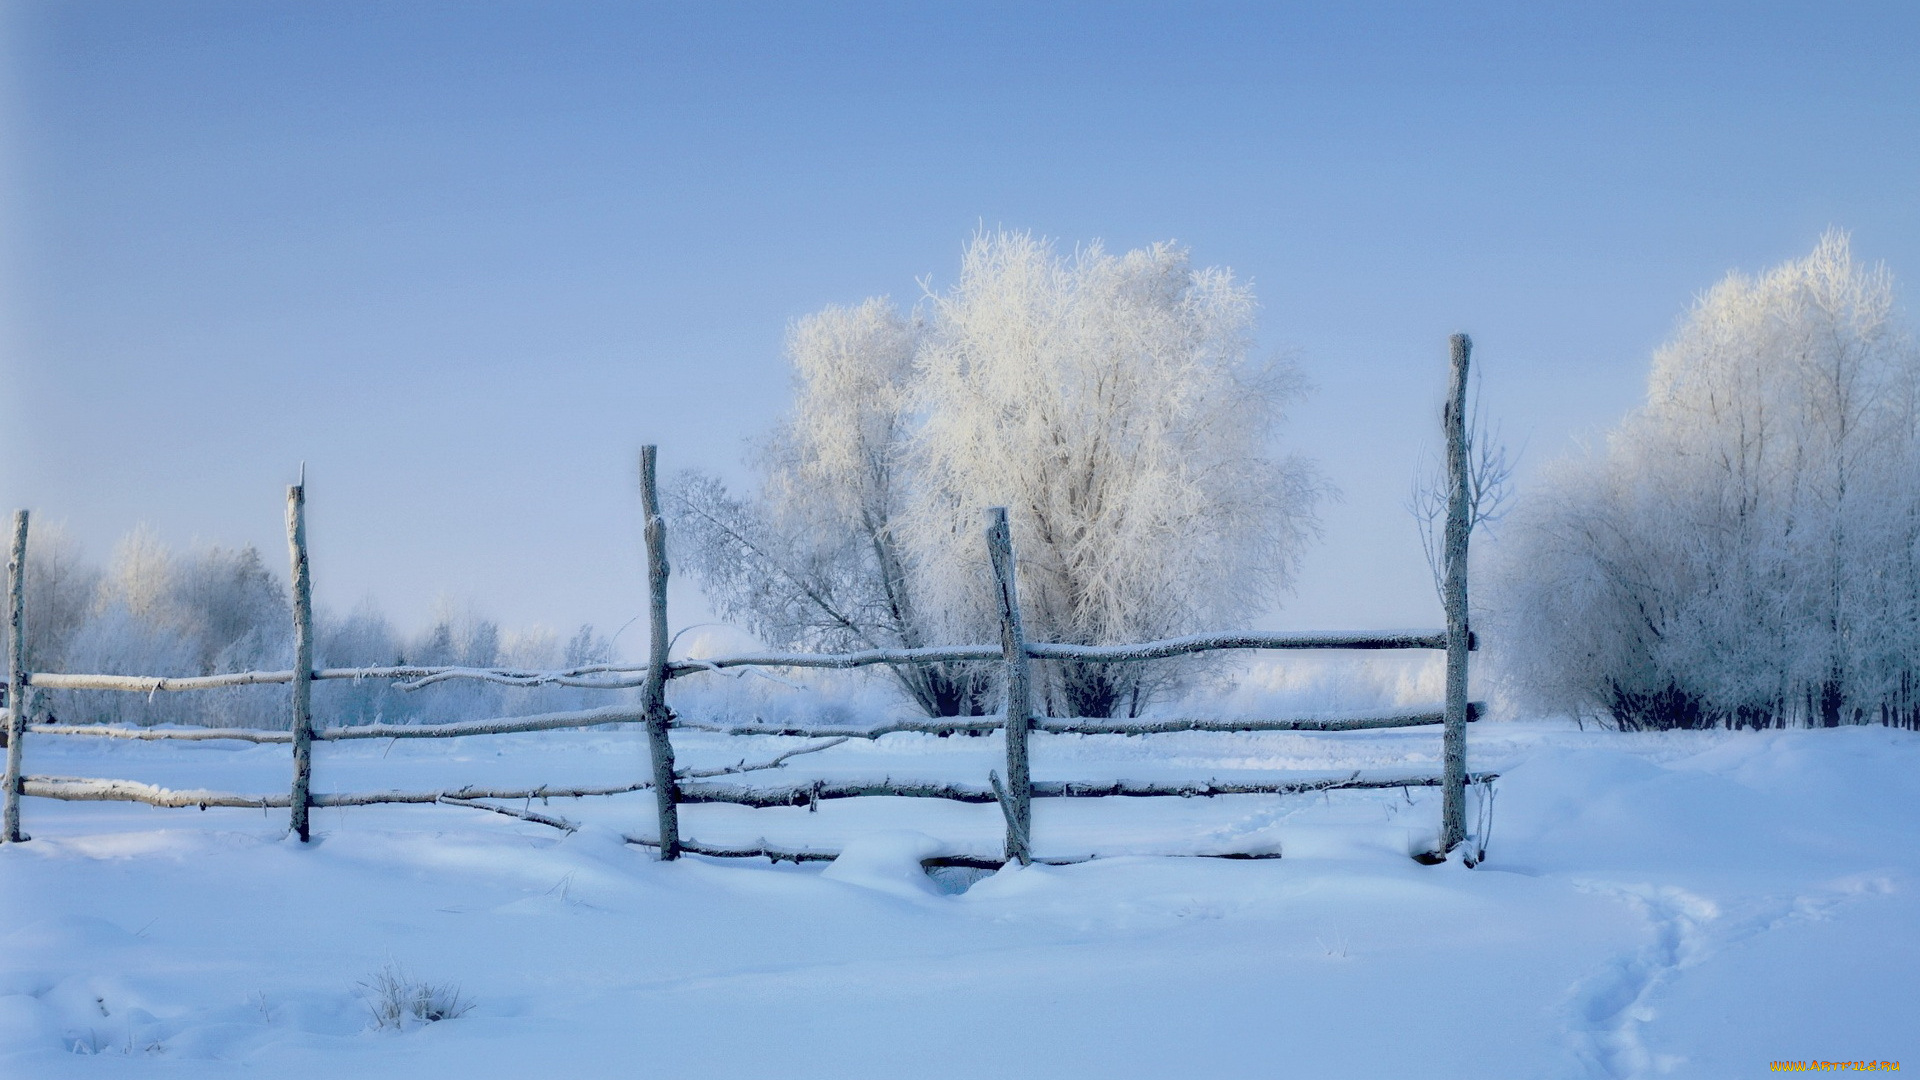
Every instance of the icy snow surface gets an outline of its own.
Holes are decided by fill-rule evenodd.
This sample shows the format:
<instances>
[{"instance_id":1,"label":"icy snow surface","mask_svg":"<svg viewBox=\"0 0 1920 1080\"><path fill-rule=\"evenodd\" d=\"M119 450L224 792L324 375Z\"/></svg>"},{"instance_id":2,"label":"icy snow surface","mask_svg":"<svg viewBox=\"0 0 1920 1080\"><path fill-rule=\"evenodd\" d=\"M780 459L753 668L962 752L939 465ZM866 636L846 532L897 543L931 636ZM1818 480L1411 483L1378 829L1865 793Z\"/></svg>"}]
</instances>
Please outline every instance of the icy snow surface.
<instances>
[{"instance_id":1,"label":"icy snow surface","mask_svg":"<svg viewBox=\"0 0 1920 1080\"><path fill-rule=\"evenodd\" d=\"M1489 861L1477 869L1412 862L1438 818L1434 790L1182 799L1041 800L1034 811L1041 856L1108 855L1093 862L926 879L915 867L928 854L995 851L1001 828L997 808L894 799L832 801L808 810L683 807L683 831L705 842L845 848L832 867L693 858L665 865L620 836L651 829L650 793L535 806L584 824L575 835L470 809L421 806L316 810L316 843L304 848L284 835L285 811L188 810L24 800L30 843L0 847L0 1076L355 1077L1255 1077L1748 1077L1777 1059L1897 1059L1920 1068L1920 737L1876 728L1781 733L1617 735L1546 722L1474 726L1471 765L1500 771ZM1437 767L1438 730L1375 733L1034 738L1036 779L1206 779ZM645 774L643 734L616 729L457 740L317 745L316 791L451 787L466 783L609 783ZM232 743L146 744L38 737L29 744L29 773L125 777L169 786L277 793L289 778L287 748ZM825 776L979 781L1001 764L999 739L895 735L847 744L746 778L776 784ZM475 1002L463 1018L373 1031L359 985L391 962ZM679 734L681 763L701 767L764 758L801 741ZM1280 848L1282 860L1230 861L1163 857L1185 850Z\"/></svg>"}]
</instances>

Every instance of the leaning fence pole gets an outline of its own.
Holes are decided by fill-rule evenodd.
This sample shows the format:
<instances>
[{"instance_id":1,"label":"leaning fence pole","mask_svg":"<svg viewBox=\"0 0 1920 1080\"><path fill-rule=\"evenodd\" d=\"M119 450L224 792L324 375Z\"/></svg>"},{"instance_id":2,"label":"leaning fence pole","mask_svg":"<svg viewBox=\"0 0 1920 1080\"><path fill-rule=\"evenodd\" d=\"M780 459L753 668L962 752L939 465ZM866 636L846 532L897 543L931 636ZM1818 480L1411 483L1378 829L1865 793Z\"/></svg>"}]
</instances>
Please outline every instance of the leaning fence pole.
<instances>
[{"instance_id":1,"label":"leaning fence pole","mask_svg":"<svg viewBox=\"0 0 1920 1080\"><path fill-rule=\"evenodd\" d=\"M16 511L8 564L8 619L9 641L7 699L7 755L4 783L4 841L21 842L28 838L20 829L19 800L22 783L22 746L27 709L24 619L24 582L29 513L24 509Z\"/></svg>"},{"instance_id":2,"label":"leaning fence pole","mask_svg":"<svg viewBox=\"0 0 1920 1080\"><path fill-rule=\"evenodd\" d=\"M304 467L301 482L288 488L286 517L291 565L291 593L295 654L291 684L293 775L290 796L290 827L303 844L310 840L311 743L312 729L311 699L313 660L311 584L305 525Z\"/></svg>"},{"instance_id":3,"label":"leaning fence pole","mask_svg":"<svg viewBox=\"0 0 1920 1080\"><path fill-rule=\"evenodd\" d=\"M1001 796L1006 825L1005 856L1024 865L1031 863L1031 780L1028 756L1028 738L1032 714L1030 664L1020 617L1015 575L1016 569L1005 507L991 507L987 539L1000 611L1003 661L1005 665L1005 708L1004 731L1007 760L1007 783Z\"/></svg>"},{"instance_id":4,"label":"leaning fence pole","mask_svg":"<svg viewBox=\"0 0 1920 1080\"><path fill-rule=\"evenodd\" d=\"M1447 623L1445 723L1443 741L1443 793L1441 852L1446 853L1464 841L1465 766L1469 648L1467 560L1472 511L1469 486L1469 450L1465 416L1471 341L1466 333L1451 336L1451 374L1449 394L1443 417L1446 438L1449 497L1444 539L1444 598Z\"/></svg>"},{"instance_id":5,"label":"leaning fence pole","mask_svg":"<svg viewBox=\"0 0 1920 1080\"><path fill-rule=\"evenodd\" d=\"M657 446L647 445L642 447L640 464L648 567L650 630L649 668L643 690L643 706L651 760L659 830L659 851L661 860L676 860L681 850L677 816L678 791L673 751L669 731L672 716L665 699L669 645L667 606L667 585L670 570L665 551L665 528L659 505L656 474Z\"/></svg>"}]
</instances>

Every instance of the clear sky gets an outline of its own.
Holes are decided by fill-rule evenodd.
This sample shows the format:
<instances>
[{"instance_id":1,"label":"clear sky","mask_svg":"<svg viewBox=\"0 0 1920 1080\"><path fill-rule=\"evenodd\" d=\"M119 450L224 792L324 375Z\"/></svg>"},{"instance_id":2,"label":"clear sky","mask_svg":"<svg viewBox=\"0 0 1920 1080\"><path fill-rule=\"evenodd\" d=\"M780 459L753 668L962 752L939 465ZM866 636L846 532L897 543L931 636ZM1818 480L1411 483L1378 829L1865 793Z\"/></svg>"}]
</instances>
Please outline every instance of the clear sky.
<instances>
[{"instance_id":1,"label":"clear sky","mask_svg":"<svg viewBox=\"0 0 1920 1080\"><path fill-rule=\"evenodd\" d=\"M419 626L439 595L469 600L507 625L618 627L643 608L633 460L640 443L659 442L664 463L742 476L741 451L784 407L783 327L820 306L949 283L965 240L981 224L1124 248L1170 238L1253 283L1262 303L1260 350L1293 354L1319 390L1297 410L1288 435L1340 488L1296 595L1269 625L1332 628L1437 625L1440 617L1403 501L1436 429L1449 332L1473 333L1490 409L1525 451L1523 475L1605 429L1640 398L1647 359L1695 295L1732 268L1756 270L1805 252L1829 225L1853 230L1857 253L1920 279L1920 4L1014 4L168 3L7 3L0 502L67 525L98 559L142 521L171 541L255 542L278 561L283 486L308 464L316 590L335 608L372 596L401 626Z\"/></svg>"}]
</instances>

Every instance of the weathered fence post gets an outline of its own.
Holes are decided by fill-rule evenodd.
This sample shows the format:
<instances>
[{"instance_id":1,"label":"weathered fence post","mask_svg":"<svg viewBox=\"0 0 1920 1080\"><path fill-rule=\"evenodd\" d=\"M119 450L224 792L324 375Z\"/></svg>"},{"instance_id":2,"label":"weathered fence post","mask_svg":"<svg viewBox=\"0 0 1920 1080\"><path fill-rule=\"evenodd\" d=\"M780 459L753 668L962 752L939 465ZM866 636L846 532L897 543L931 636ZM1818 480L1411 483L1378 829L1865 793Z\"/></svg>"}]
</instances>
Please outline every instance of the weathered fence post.
<instances>
[{"instance_id":1,"label":"weathered fence post","mask_svg":"<svg viewBox=\"0 0 1920 1080\"><path fill-rule=\"evenodd\" d=\"M20 842L29 838L21 831L19 811L24 731L27 709L24 608L24 585L29 513L24 509L16 511L8 564L8 617L9 641L7 699L7 756L4 781L4 841Z\"/></svg>"},{"instance_id":2,"label":"weathered fence post","mask_svg":"<svg viewBox=\"0 0 1920 1080\"><path fill-rule=\"evenodd\" d=\"M1020 617L1015 574L1016 570L1006 508L997 506L989 510L988 544L1000 610L1002 647L1006 686L1004 730L1007 759L1007 783L1001 799L1006 822L1005 857L1010 860L1017 859L1023 866L1031 863L1031 780L1028 757L1028 738L1032 713L1030 667Z\"/></svg>"},{"instance_id":3,"label":"weathered fence post","mask_svg":"<svg viewBox=\"0 0 1920 1080\"><path fill-rule=\"evenodd\" d=\"M678 792L673 751L669 731L672 716L665 699L669 646L667 606L667 585L670 570L665 549L665 528L659 505L656 474L657 446L648 444L642 448L640 461L649 583L650 641L649 667L643 690L643 704L652 766L659 830L659 851L661 860L674 860L681 853L677 816Z\"/></svg>"},{"instance_id":4,"label":"weathered fence post","mask_svg":"<svg viewBox=\"0 0 1920 1080\"><path fill-rule=\"evenodd\" d=\"M1448 852L1465 840L1464 808L1466 776L1465 766L1469 647L1467 560L1472 511L1469 487L1469 450L1465 416L1471 341L1466 333L1451 336L1451 381L1443 421L1446 438L1449 497L1444 539L1444 597L1447 626L1445 723L1443 741L1443 799L1441 853Z\"/></svg>"},{"instance_id":5,"label":"weathered fence post","mask_svg":"<svg viewBox=\"0 0 1920 1080\"><path fill-rule=\"evenodd\" d=\"M312 731L311 698L313 663L311 584L305 525L304 466L300 483L288 487L286 519L291 566L291 593L295 654L291 686L293 774L290 796L290 827L303 844L310 840L311 741Z\"/></svg>"}]
</instances>

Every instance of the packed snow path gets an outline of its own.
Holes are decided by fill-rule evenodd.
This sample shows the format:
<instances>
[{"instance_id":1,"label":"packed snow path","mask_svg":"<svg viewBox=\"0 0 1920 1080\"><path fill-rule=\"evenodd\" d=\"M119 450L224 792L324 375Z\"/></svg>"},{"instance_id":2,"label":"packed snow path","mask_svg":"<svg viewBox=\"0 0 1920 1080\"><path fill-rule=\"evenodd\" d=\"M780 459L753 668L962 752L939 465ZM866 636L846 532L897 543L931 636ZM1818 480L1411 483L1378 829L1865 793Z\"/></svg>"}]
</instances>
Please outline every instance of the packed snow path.
<instances>
[{"instance_id":1,"label":"packed snow path","mask_svg":"<svg viewBox=\"0 0 1920 1080\"><path fill-rule=\"evenodd\" d=\"M1041 855L1277 844L1286 857L1259 863L1137 856L999 872L966 888L919 873L919 856L997 839L997 810L921 800L853 800L808 811L689 807L687 833L714 842L768 840L849 849L832 867L770 867L764 860L658 862L619 836L648 826L644 795L555 806L586 826L574 835L453 806L316 810L317 843L305 849L284 837L285 813L27 801L28 843L0 849L0 1076L364 1077L1013 1076L1749 1077L1780 1059L1920 1061L1920 901L1920 737L1886 730L1621 736L1550 724L1481 724L1473 731L1473 766L1501 771L1490 860L1476 870L1409 860L1437 818L1431 789L1274 798L1054 800L1035 808ZM1058 738L1039 744L1038 778L1197 778L1433 765L1432 732L1371 734ZM613 779L645 766L640 733L603 730L433 744L327 746L320 774L342 787ZM220 744L120 744L44 739L32 746L32 772L120 776L171 785L274 791L285 778L284 749ZM991 767L997 739L890 737L795 760L778 780L872 774L969 779ZM463 1018L373 1031L358 985L391 961L474 1001ZM699 767L742 752L739 740L684 738L682 759Z\"/></svg>"}]
</instances>

